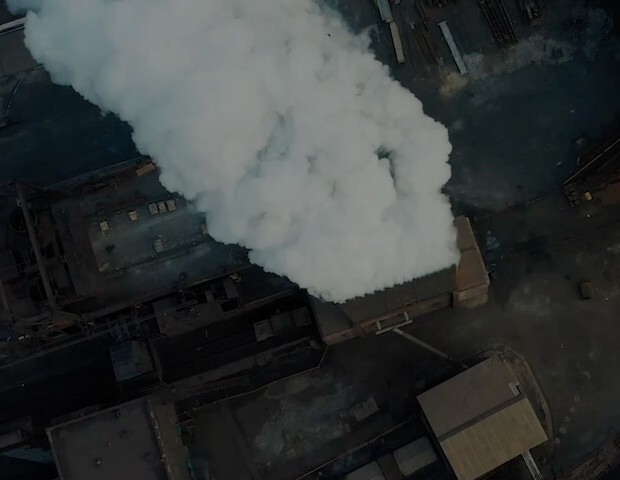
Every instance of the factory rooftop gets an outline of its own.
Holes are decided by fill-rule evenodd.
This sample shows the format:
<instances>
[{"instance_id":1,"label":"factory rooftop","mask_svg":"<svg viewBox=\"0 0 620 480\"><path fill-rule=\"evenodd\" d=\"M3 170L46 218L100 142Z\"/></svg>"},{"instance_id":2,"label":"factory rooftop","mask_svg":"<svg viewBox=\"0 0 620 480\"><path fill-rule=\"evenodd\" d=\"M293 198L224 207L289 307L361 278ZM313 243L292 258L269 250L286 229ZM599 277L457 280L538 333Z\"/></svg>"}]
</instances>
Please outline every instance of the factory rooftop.
<instances>
[{"instance_id":1,"label":"factory rooftop","mask_svg":"<svg viewBox=\"0 0 620 480\"><path fill-rule=\"evenodd\" d=\"M507 363L499 356L494 356L418 396L418 400L433 431L458 480L475 480L492 471L509 461L546 441L547 436L528 399L518 388L519 381Z\"/></svg>"},{"instance_id":2,"label":"factory rooftop","mask_svg":"<svg viewBox=\"0 0 620 480\"><path fill-rule=\"evenodd\" d=\"M154 397L146 397L58 425L48 428L48 435L61 480L187 480L191 478L187 465L188 457L177 431L176 416L173 405L164 405Z\"/></svg>"},{"instance_id":3,"label":"factory rooftop","mask_svg":"<svg viewBox=\"0 0 620 480\"><path fill-rule=\"evenodd\" d=\"M203 303L209 304L214 321L239 305L238 297L249 303L285 287L285 281L275 282L266 276L256 284L239 286L226 276L250 267L245 248L218 243L209 235L204 215L197 211L184 198L168 193L159 182L157 170L149 159L100 173L94 178L69 181L46 189L19 182L4 186L1 192L4 200L0 206L0 227L4 232L0 245L0 290L5 324L26 337L36 337L41 342L87 330L99 324L134 316L142 304L141 316L153 315L152 306L144 304L170 295L178 296L179 290L219 279L220 284L202 286ZM173 309L182 301L178 299L168 306ZM250 272L252 278L261 277Z\"/></svg>"},{"instance_id":4,"label":"factory rooftop","mask_svg":"<svg viewBox=\"0 0 620 480\"><path fill-rule=\"evenodd\" d=\"M454 220L457 233L457 244L461 256L459 264L453 267L436 272L387 289L350 300L342 304L335 304L313 299L313 305L321 334L325 342L330 344L382 330L407 322L414 317L447 307L474 307L486 303L490 284L486 268L469 220L461 215Z\"/></svg>"},{"instance_id":5,"label":"factory rooftop","mask_svg":"<svg viewBox=\"0 0 620 480\"><path fill-rule=\"evenodd\" d=\"M204 214L199 213L182 197L170 193L159 183L158 172L152 163L147 161L134 168L128 168L109 176L63 189L66 197L52 204L51 210L60 229L60 241L66 250L67 262L78 286L78 295L85 297L96 297L96 306L105 306L166 288L181 283L186 284L222 275L237 268L240 263L245 263L246 251L239 247L215 242L209 235ZM89 308L95 306L90 301Z\"/></svg>"}]
</instances>

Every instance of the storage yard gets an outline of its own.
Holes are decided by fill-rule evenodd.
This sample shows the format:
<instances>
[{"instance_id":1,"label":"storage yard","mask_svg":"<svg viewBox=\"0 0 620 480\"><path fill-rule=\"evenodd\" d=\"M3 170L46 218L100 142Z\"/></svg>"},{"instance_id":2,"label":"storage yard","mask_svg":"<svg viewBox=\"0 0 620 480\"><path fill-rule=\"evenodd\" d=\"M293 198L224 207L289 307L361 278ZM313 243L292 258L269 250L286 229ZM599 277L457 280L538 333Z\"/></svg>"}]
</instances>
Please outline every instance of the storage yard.
<instances>
[{"instance_id":1,"label":"storage yard","mask_svg":"<svg viewBox=\"0 0 620 480\"><path fill-rule=\"evenodd\" d=\"M288 280L252 265L247 248L217 242L195 204L161 186L157 162L136 152L129 126L111 114L104 115L68 87L56 86L23 45L23 21L0 8L0 90L5 110L0 135L0 478L10 480L156 479L181 480L350 480L601 479L620 463L620 397L617 311L620 307L620 150L619 136L620 8L613 0L326 0L354 32L369 31L372 51L398 81L423 102L425 112L446 125L450 133L452 178L443 189L451 200L460 262L450 268L339 304L318 299Z\"/></svg>"}]
</instances>

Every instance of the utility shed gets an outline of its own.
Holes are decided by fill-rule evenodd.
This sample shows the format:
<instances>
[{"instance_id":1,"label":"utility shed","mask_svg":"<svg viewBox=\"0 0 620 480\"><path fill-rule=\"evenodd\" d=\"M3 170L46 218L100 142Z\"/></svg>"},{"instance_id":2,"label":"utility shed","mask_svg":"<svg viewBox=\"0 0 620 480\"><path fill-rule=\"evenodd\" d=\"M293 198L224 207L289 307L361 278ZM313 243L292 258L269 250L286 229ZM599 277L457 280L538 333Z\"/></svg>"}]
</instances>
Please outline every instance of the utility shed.
<instances>
[{"instance_id":1,"label":"utility shed","mask_svg":"<svg viewBox=\"0 0 620 480\"><path fill-rule=\"evenodd\" d=\"M518 388L518 381L509 365L498 355L486 360L419 396L418 401L454 472L459 480L474 480L547 440L547 436L528 399Z\"/></svg>"},{"instance_id":2,"label":"utility shed","mask_svg":"<svg viewBox=\"0 0 620 480\"><path fill-rule=\"evenodd\" d=\"M49 428L47 432L54 456L60 480L189 480L188 457L177 431L176 422L176 414L173 405L165 405L158 401L156 397L144 397L124 404Z\"/></svg>"}]
</instances>

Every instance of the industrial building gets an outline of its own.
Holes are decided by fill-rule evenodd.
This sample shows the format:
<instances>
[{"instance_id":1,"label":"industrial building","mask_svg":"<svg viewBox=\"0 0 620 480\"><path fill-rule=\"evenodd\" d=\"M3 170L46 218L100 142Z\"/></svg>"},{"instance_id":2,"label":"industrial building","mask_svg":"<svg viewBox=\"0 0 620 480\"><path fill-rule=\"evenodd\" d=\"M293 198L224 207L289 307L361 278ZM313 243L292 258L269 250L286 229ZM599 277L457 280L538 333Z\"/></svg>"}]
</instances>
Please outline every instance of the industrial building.
<instances>
[{"instance_id":1,"label":"industrial building","mask_svg":"<svg viewBox=\"0 0 620 480\"><path fill-rule=\"evenodd\" d=\"M187 408L212 400L225 390L228 394L255 389L265 383L318 365L324 349L306 297L294 284L249 264L244 248L220 244L209 237L204 218L188 202L167 192L158 181L158 175L151 161L146 160L97 173L94 177L67 182L43 189L23 183L4 186L0 279L2 310L0 354L4 376L1 425L8 430L4 448L40 443L44 429L63 415L97 404L99 409L167 387L168 399L184 401ZM70 402L49 402L43 393L51 388L54 397L62 395L62 390L46 384L53 377L57 385L76 390ZM28 375L37 372L35 381L41 394L34 395L21 387L20 375ZM10 426L23 417L29 428Z\"/></svg>"},{"instance_id":2,"label":"industrial building","mask_svg":"<svg viewBox=\"0 0 620 480\"><path fill-rule=\"evenodd\" d=\"M151 322L163 334L172 336L218 321L290 293L296 288L286 281L264 275L262 282L243 283L242 272L255 276L244 249L215 242L208 234L204 218L183 199L169 194L159 183L153 164L146 162L141 165L126 167L107 174L99 173L93 182L69 183L44 190L19 183L5 188L5 215L1 275L5 326L15 331L11 336L39 351L107 333L113 324L121 324L126 329ZM11 343L2 345L10 350Z\"/></svg>"},{"instance_id":3,"label":"industrial building","mask_svg":"<svg viewBox=\"0 0 620 480\"><path fill-rule=\"evenodd\" d=\"M487 302L490 283L487 271L469 221L466 217L456 217L457 243L461 258L458 266L440 271L385 290L340 304L332 304L313 299L313 306L322 338L329 345L352 338L382 331L398 325L406 324L413 318L435 310L449 307L460 308L469 308L481 305Z\"/></svg>"},{"instance_id":4,"label":"industrial building","mask_svg":"<svg viewBox=\"0 0 620 480\"><path fill-rule=\"evenodd\" d=\"M529 450L546 441L547 436L527 397L519 388L519 383L510 366L498 355L484 361L420 395L418 399L429 424L458 480L477 480L512 459L525 454L529 460ZM539 477L540 473L535 467Z\"/></svg>"},{"instance_id":5,"label":"industrial building","mask_svg":"<svg viewBox=\"0 0 620 480\"><path fill-rule=\"evenodd\" d=\"M45 479L180 479L205 477L200 465L207 458L213 477L225 480L448 480L509 478L513 466L545 478L591 480L620 461L616 432L618 388L612 381L617 366L618 251L617 214L602 208L619 203L618 128L602 128L617 112L617 76L605 61L617 57L617 5L608 1L525 1L379 0L337 2L354 31L370 30L376 57L390 65L394 77L421 99L427 112L450 129L452 180L445 188L458 215L456 220L460 265L339 305L312 298L294 285L249 263L246 249L214 241L203 216L185 199L162 188L152 160L143 156L99 171L95 169L134 154L130 133L97 111L82 115L74 94L52 87L43 69L30 73L11 49L23 44L20 20L0 40L0 68L7 91L2 129L4 179L29 178L0 188L0 478L27 480L41 478L23 466L44 465ZM551 402L551 416L540 416L538 403L503 356L494 356L460 372L463 359L500 341L526 355ZM411 324L411 331L460 360L436 358L392 333ZM26 174L33 164L41 171L54 170L53 180L92 168L92 174L56 183L32 180ZM582 303L576 286L586 279L593 287L592 299ZM592 451L586 470L570 469ZM610 447L595 452L603 436ZM494 299L487 270L494 272Z\"/></svg>"},{"instance_id":6,"label":"industrial building","mask_svg":"<svg viewBox=\"0 0 620 480\"><path fill-rule=\"evenodd\" d=\"M108 480L112 479L123 480L190 480L189 457L179 434L174 406L162 404L154 395L136 400L50 427L47 432L59 475L59 480Z\"/></svg>"},{"instance_id":7,"label":"industrial building","mask_svg":"<svg viewBox=\"0 0 620 480\"><path fill-rule=\"evenodd\" d=\"M422 437L396 450L392 453L383 456L377 460L362 467L346 475L345 480L396 480L405 478L418 473L439 460L428 438Z\"/></svg>"},{"instance_id":8,"label":"industrial building","mask_svg":"<svg viewBox=\"0 0 620 480\"><path fill-rule=\"evenodd\" d=\"M295 293L298 288L284 279L262 273L248 263L246 251L238 246L221 244L210 238L204 217L182 198L167 193L159 183L154 165L147 160L135 166L126 166L97 176L95 180L76 183L69 182L43 190L20 183L5 188L7 207L1 273L5 326L15 332L10 336L37 351L60 347L64 344L108 334L115 328L134 330L147 326L163 336L172 337L234 317ZM461 258L459 266L338 305L311 299L312 309L323 341L328 344L379 330L402 321L403 316L413 317L439 308L480 305L486 302L489 280L469 222L464 216L455 221ZM133 352L139 357L151 347L142 341L114 351L115 358ZM256 342L262 342L274 336L274 320L269 324L255 324ZM12 342L2 344L10 362ZM151 372L155 369L155 363L145 360ZM119 372L120 378L127 381L129 373Z\"/></svg>"},{"instance_id":9,"label":"industrial building","mask_svg":"<svg viewBox=\"0 0 620 480\"><path fill-rule=\"evenodd\" d=\"M489 280L468 219L460 217L455 221L462 260L459 266L339 305L312 298L285 279L267 273L248 263L246 251L238 246L221 244L210 238L204 217L182 198L168 193L159 183L157 169L149 159L141 159L136 163L122 164L92 176L41 188L21 182L3 187L5 215L0 274L5 336L0 346L4 370L22 367L96 344L106 352L116 390L96 410L157 391L165 405L174 405L181 416L223 397L251 391L267 383L318 366L329 344L402 324L403 320L440 308L478 305L486 302ZM33 421L8 447L39 440L42 430L72 412L55 409ZM72 445L63 443L64 431L55 425L48 433L56 451L59 470L70 473L72 466L62 463ZM349 315L345 329L333 322L334 312ZM85 398L71 407L75 410L90 407ZM87 417L97 426L103 413ZM81 428L87 423L70 423Z\"/></svg>"},{"instance_id":10,"label":"industrial building","mask_svg":"<svg viewBox=\"0 0 620 480\"><path fill-rule=\"evenodd\" d=\"M368 480L439 479L477 480L521 454L542 479L529 450L547 441L547 435L511 367L505 359L496 354L417 396L422 412L412 411L413 417L369 441L351 445L350 450L298 477L305 480L322 479ZM158 392L106 408L77 411L54 421L46 430L60 480L100 479L105 480L140 479L182 480L196 478L195 468L205 459L196 453L196 435L209 437L222 435L219 442L209 442L204 446L215 456L210 469L213 475L234 475L240 480L261 477L274 478L263 471L243 428L237 424L229 407L221 404L209 407L207 431L195 432L201 413L192 413L184 402L178 402L165 388ZM372 418L380 409L373 397L340 415L353 415L358 423ZM219 454L240 458L236 465L214 460Z\"/></svg>"}]
</instances>

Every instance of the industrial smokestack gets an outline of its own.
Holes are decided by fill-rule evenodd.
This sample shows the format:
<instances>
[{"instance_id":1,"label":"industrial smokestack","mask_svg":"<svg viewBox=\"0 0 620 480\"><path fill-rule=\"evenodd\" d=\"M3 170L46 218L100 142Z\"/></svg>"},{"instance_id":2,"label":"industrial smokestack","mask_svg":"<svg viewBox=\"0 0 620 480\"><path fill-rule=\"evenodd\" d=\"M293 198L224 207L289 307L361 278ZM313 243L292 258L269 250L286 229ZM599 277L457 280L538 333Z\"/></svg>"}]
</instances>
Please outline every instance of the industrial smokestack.
<instances>
[{"instance_id":1,"label":"industrial smokestack","mask_svg":"<svg viewBox=\"0 0 620 480\"><path fill-rule=\"evenodd\" d=\"M446 128L423 113L421 102L396 82L370 52L368 34L352 35L337 15L311 0L8 0L13 9L27 8L26 45L59 84L68 85L106 112L113 112L131 125L137 149L159 163L163 185L193 201L207 216L210 234L220 241L241 244L251 249L250 259L266 269L286 276L324 299L340 302L448 267L458 261L450 204L440 191L451 175L447 161L451 149Z\"/></svg>"}]
</instances>

